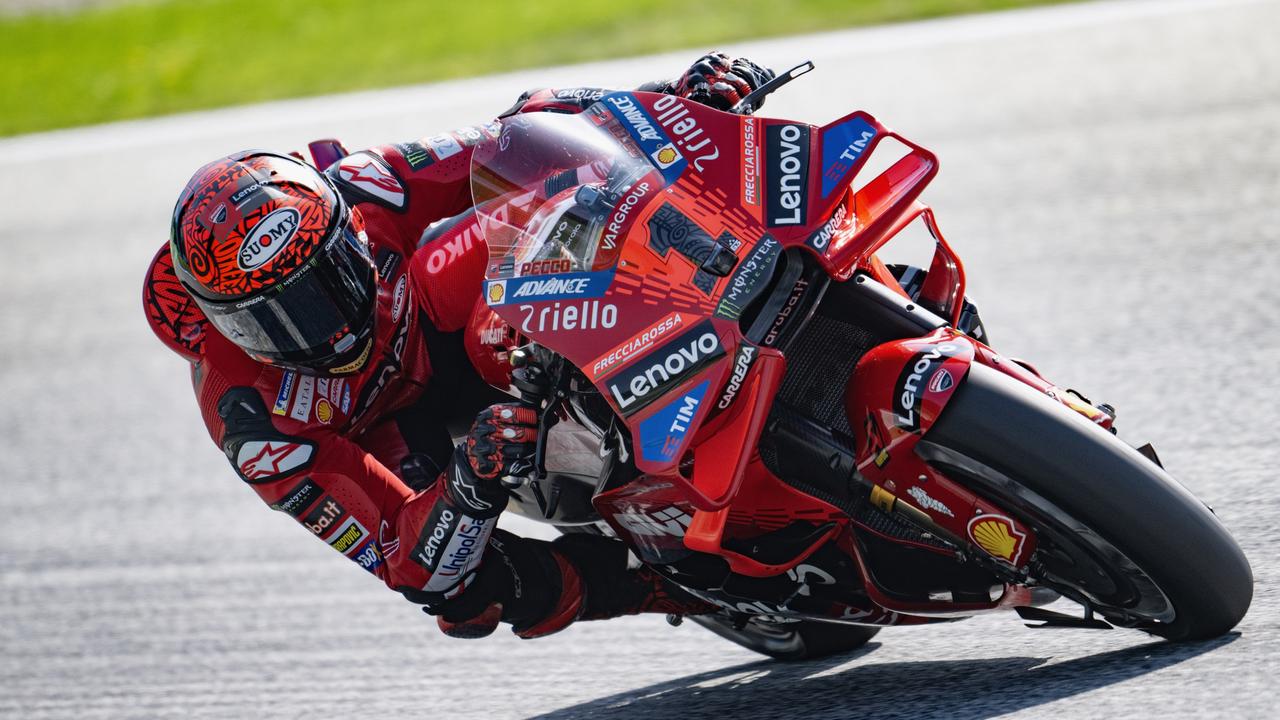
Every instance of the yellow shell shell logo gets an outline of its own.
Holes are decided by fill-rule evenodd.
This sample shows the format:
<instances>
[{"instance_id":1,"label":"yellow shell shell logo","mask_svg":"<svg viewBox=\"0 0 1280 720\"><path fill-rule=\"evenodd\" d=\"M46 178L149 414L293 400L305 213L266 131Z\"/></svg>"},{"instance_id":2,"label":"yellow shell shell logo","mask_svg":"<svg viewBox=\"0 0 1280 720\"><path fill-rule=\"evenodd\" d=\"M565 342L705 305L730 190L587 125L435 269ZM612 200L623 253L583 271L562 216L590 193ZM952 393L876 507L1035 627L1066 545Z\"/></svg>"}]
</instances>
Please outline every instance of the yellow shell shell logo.
<instances>
[{"instance_id":1,"label":"yellow shell shell logo","mask_svg":"<svg viewBox=\"0 0 1280 720\"><path fill-rule=\"evenodd\" d=\"M329 424L333 417L333 408L331 404L327 399L321 398L316 405L315 413L317 420L324 424Z\"/></svg>"},{"instance_id":2,"label":"yellow shell shell logo","mask_svg":"<svg viewBox=\"0 0 1280 720\"><path fill-rule=\"evenodd\" d=\"M996 515L981 515L970 521L968 528L970 537L977 545L990 554L1013 563L1020 552L1025 535L1017 530L1009 518Z\"/></svg>"},{"instance_id":3,"label":"yellow shell shell logo","mask_svg":"<svg viewBox=\"0 0 1280 720\"><path fill-rule=\"evenodd\" d=\"M503 299L505 286L503 283L492 283L488 289L488 298L490 303L498 303Z\"/></svg>"},{"instance_id":4,"label":"yellow shell shell logo","mask_svg":"<svg viewBox=\"0 0 1280 720\"><path fill-rule=\"evenodd\" d=\"M675 162L678 157L677 152L672 146L666 146L658 151L656 158L658 162L667 165Z\"/></svg>"}]
</instances>

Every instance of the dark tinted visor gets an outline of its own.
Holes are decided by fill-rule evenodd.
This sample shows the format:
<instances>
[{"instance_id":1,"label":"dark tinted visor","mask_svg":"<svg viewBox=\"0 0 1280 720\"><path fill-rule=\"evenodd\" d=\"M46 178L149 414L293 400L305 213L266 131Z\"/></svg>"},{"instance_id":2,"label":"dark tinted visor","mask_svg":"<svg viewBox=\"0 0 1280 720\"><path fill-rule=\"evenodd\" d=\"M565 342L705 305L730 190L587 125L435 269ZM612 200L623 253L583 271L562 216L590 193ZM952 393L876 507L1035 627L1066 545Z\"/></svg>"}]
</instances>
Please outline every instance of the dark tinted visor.
<instances>
[{"instance_id":1,"label":"dark tinted visor","mask_svg":"<svg viewBox=\"0 0 1280 720\"><path fill-rule=\"evenodd\" d=\"M197 298L209 319L220 332L249 353L279 362L308 366L344 353L357 343L372 321L376 300L375 269L366 244L348 229L344 229L329 240L321 252L271 290L247 300L219 303Z\"/></svg>"}]
</instances>

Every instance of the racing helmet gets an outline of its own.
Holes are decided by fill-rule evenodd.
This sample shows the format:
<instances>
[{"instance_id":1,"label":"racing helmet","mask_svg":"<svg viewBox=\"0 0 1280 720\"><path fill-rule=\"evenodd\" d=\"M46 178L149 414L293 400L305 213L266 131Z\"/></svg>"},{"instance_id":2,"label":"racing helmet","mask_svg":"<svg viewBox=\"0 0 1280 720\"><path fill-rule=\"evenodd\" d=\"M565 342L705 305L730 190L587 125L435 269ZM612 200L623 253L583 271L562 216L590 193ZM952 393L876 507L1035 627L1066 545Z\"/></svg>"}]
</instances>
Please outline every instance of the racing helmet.
<instances>
[{"instance_id":1,"label":"racing helmet","mask_svg":"<svg viewBox=\"0 0 1280 720\"><path fill-rule=\"evenodd\" d=\"M287 156L257 150L238 153L209 163L197 171L182 192L173 212L170 246L176 276L213 325L224 336L258 361L315 375L345 375L360 371L369 357L373 339L377 295L376 272L360 213L347 205L328 178L308 164Z\"/></svg>"}]
</instances>

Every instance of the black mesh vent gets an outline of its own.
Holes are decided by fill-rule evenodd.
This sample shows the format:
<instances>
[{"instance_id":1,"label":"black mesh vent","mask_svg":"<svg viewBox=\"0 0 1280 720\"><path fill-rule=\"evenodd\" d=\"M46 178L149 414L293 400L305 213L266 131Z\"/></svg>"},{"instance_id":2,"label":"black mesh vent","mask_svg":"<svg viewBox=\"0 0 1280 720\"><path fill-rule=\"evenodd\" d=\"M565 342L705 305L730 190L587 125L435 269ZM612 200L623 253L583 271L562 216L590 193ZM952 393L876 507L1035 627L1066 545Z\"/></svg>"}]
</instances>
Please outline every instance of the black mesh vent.
<instances>
[{"instance_id":1,"label":"black mesh vent","mask_svg":"<svg viewBox=\"0 0 1280 720\"><path fill-rule=\"evenodd\" d=\"M844 386L858 361L868 350L883 341L865 329L818 313L814 316L799 336L794 339L786 350L787 369L777 400L786 404L793 410L849 437L854 437L844 409Z\"/></svg>"}]
</instances>

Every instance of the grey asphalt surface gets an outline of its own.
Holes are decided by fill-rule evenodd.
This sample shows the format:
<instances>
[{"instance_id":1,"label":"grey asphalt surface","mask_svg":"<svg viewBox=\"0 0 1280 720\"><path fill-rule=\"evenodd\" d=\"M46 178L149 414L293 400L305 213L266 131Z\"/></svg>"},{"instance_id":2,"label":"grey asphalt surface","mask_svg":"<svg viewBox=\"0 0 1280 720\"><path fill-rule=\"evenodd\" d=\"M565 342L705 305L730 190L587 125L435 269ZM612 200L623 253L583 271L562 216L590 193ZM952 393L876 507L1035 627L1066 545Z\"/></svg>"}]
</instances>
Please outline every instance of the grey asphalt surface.
<instances>
[{"instance_id":1,"label":"grey asphalt surface","mask_svg":"<svg viewBox=\"0 0 1280 720\"><path fill-rule=\"evenodd\" d=\"M1035 631L1004 615L943 627L885 630L860 654L791 666L766 662L690 624L672 629L656 616L581 624L551 638L527 643L502 633L482 642L450 641L414 608L263 505L235 478L201 426L182 363L149 335L138 300L144 267L165 239L172 200L196 165L242 147L301 148L306 140L334 134L353 147L415 137L487 119L529 85L628 84L678 70L694 52L441 85L283 103L0 141L0 606L0 717L673 717L698 718L1275 717L1280 570L1276 378L1280 309L1280 4L1273 2L1139 2L1083 5L747 44L729 48L777 66L812 57L820 69L770 101L765 114L823 123L859 106L940 155L943 170L926 194L961 257L997 349L1034 361L1047 376L1118 406L1122 438L1155 444L1168 468L1215 508L1253 562L1257 583L1252 610L1233 635L1205 644L1169 646L1128 631Z\"/></svg>"}]
</instances>

